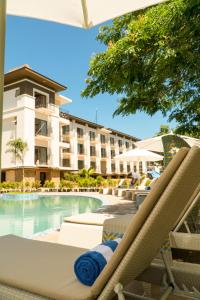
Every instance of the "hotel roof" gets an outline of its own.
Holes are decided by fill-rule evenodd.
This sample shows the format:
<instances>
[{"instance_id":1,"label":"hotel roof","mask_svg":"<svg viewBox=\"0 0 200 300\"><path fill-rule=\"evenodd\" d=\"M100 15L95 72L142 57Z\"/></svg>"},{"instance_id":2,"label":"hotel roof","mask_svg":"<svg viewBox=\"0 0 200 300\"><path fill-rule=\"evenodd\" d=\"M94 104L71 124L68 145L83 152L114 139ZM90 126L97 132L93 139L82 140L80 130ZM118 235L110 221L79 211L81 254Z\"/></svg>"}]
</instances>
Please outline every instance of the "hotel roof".
<instances>
[{"instance_id":1,"label":"hotel roof","mask_svg":"<svg viewBox=\"0 0 200 300\"><path fill-rule=\"evenodd\" d=\"M88 121L88 120L80 118L76 116L61 111L60 114L61 117L64 118L69 119L71 121L75 120L78 123L82 125L86 125L86 123L89 127L97 129L104 129L111 134L116 135L117 135L122 138L126 138L133 141L133 142L140 141L140 139L125 133L109 128L107 128L102 125Z\"/></svg>"},{"instance_id":2,"label":"hotel roof","mask_svg":"<svg viewBox=\"0 0 200 300\"><path fill-rule=\"evenodd\" d=\"M13 69L9 71L5 74L4 83L6 85L11 84L24 79L28 79L32 80L37 83L50 88L54 90L55 92L59 92L67 89L67 87L43 75L38 72L31 69L29 65L24 65L17 68Z\"/></svg>"}]
</instances>

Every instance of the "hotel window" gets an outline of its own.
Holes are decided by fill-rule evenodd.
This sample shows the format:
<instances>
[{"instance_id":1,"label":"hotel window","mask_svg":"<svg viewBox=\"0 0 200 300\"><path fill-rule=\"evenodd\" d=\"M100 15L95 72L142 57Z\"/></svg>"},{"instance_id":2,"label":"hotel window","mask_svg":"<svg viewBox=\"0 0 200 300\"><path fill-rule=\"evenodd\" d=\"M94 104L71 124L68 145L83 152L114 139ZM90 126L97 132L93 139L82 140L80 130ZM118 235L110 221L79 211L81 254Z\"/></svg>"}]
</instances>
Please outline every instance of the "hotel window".
<instances>
[{"instance_id":1,"label":"hotel window","mask_svg":"<svg viewBox=\"0 0 200 300\"><path fill-rule=\"evenodd\" d=\"M94 146L90 146L90 156L95 156L96 154L96 148Z\"/></svg>"},{"instance_id":2,"label":"hotel window","mask_svg":"<svg viewBox=\"0 0 200 300\"><path fill-rule=\"evenodd\" d=\"M115 150L111 150L111 158L112 160L115 156Z\"/></svg>"},{"instance_id":3,"label":"hotel window","mask_svg":"<svg viewBox=\"0 0 200 300\"><path fill-rule=\"evenodd\" d=\"M71 166L70 163L70 159L63 159L62 162L62 167L70 167Z\"/></svg>"},{"instance_id":4,"label":"hotel window","mask_svg":"<svg viewBox=\"0 0 200 300\"><path fill-rule=\"evenodd\" d=\"M35 99L35 107L38 108L42 107L46 108L47 106L47 96L38 92L36 92L34 93Z\"/></svg>"},{"instance_id":5,"label":"hotel window","mask_svg":"<svg viewBox=\"0 0 200 300\"><path fill-rule=\"evenodd\" d=\"M68 125L64 125L66 126L62 126L62 134L65 135L69 134L70 128L70 126Z\"/></svg>"},{"instance_id":6,"label":"hotel window","mask_svg":"<svg viewBox=\"0 0 200 300\"><path fill-rule=\"evenodd\" d=\"M124 169L124 168L123 164L120 164L120 173L123 173Z\"/></svg>"},{"instance_id":7,"label":"hotel window","mask_svg":"<svg viewBox=\"0 0 200 300\"><path fill-rule=\"evenodd\" d=\"M100 135L101 144L105 144L106 143L106 139L105 135L100 134L102 135Z\"/></svg>"},{"instance_id":8,"label":"hotel window","mask_svg":"<svg viewBox=\"0 0 200 300\"><path fill-rule=\"evenodd\" d=\"M65 153L70 153L70 148L63 148L62 152Z\"/></svg>"},{"instance_id":9,"label":"hotel window","mask_svg":"<svg viewBox=\"0 0 200 300\"><path fill-rule=\"evenodd\" d=\"M35 119L35 135L39 135L46 136L48 135L47 122L47 121L39 119Z\"/></svg>"},{"instance_id":10,"label":"hotel window","mask_svg":"<svg viewBox=\"0 0 200 300\"><path fill-rule=\"evenodd\" d=\"M90 137L90 141L95 141L95 132L94 131L90 131L89 133Z\"/></svg>"},{"instance_id":11,"label":"hotel window","mask_svg":"<svg viewBox=\"0 0 200 300\"><path fill-rule=\"evenodd\" d=\"M122 151L119 151L119 155L123 153Z\"/></svg>"},{"instance_id":12,"label":"hotel window","mask_svg":"<svg viewBox=\"0 0 200 300\"><path fill-rule=\"evenodd\" d=\"M130 148L129 147L129 142L126 142L125 145L126 145L126 149Z\"/></svg>"},{"instance_id":13,"label":"hotel window","mask_svg":"<svg viewBox=\"0 0 200 300\"><path fill-rule=\"evenodd\" d=\"M41 147L37 146L36 148L35 146L35 162L36 166L37 164L42 165L47 165L47 148L45 147Z\"/></svg>"},{"instance_id":14,"label":"hotel window","mask_svg":"<svg viewBox=\"0 0 200 300\"><path fill-rule=\"evenodd\" d=\"M95 171L96 169L96 162L95 161L91 161L90 164L90 168L94 169Z\"/></svg>"},{"instance_id":15,"label":"hotel window","mask_svg":"<svg viewBox=\"0 0 200 300\"><path fill-rule=\"evenodd\" d=\"M118 146L121 147L122 147L123 143L122 140L118 140Z\"/></svg>"},{"instance_id":16,"label":"hotel window","mask_svg":"<svg viewBox=\"0 0 200 300\"><path fill-rule=\"evenodd\" d=\"M115 163L112 163L111 166L111 170L113 174L116 170L115 165Z\"/></svg>"},{"instance_id":17,"label":"hotel window","mask_svg":"<svg viewBox=\"0 0 200 300\"><path fill-rule=\"evenodd\" d=\"M84 168L84 161L82 160L78 160L78 169L80 170Z\"/></svg>"},{"instance_id":18,"label":"hotel window","mask_svg":"<svg viewBox=\"0 0 200 300\"><path fill-rule=\"evenodd\" d=\"M101 148L101 157L104 158L106 157L106 149L105 148Z\"/></svg>"},{"instance_id":19,"label":"hotel window","mask_svg":"<svg viewBox=\"0 0 200 300\"><path fill-rule=\"evenodd\" d=\"M132 149L135 149L136 148L135 144L132 144Z\"/></svg>"},{"instance_id":20,"label":"hotel window","mask_svg":"<svg viewBox=\"0 0 200 300\"><path fill-rule=\"evenodd\" d=\"M127 173L131 173L130 172L131 169L129 164L127 164Z\"/></svg>"},{"instance_id":21,"label":"hotel window","mask_svg":"<svg viewBox=\"0 0 200 300\"><path fill-rule=\"evenodd\" d=\"M84 154L84 145L82 144L78 144L78 154Z\"/></svg>"},{"instance_id":22,"label":"hotel window","mask_svg":"<svg viewBox=\"0 0 200 300\"><path fill-rule=\"evenodd\" d=\"M84 134L83 128L77 128L77 136L78 138L82 138Z\"/></svg>"},{"instance_id":23,"label":"hotel window","mask_svg":"<svg viewBox=\"0 0 200 300\"><path fill-rule=\"evenodd\" d=\"M112 145L112 147L115 143L115 139L112 137L110 137L110 145Z\"/></svg>"}]
</instances>

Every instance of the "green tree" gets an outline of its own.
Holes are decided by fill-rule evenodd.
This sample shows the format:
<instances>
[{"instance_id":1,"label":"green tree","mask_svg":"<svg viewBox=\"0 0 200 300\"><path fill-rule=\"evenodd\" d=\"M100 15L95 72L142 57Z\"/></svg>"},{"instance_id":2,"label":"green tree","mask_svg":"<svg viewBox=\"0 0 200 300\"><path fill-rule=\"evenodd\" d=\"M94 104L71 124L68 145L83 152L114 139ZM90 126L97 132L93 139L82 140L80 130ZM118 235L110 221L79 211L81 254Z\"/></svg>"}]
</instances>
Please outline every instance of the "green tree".
<instances>
[{"instance_id":1,"label":"green tree","mask_svg":"<svg viewBox=\"0 0 200 300\"><path fill-rule=\"evenodd\" d=\"M171 131L168 125L160 125L160 131L155 134L155 136L159 136L167 134L169 134Z\"/></svg>"},{"instance_id":2,"label":"green tree","mask_svg":"<svg viewBox=\"0 0 200 300\"><path fill-rule=\"evenodd\" d=\"M28 150L28 146L27 143L20 138L16 138L18 139L11 139L7 144L7 148L8 146L7 152L14 154L15 158L15 159L20 161L22 165L22 174L23 190L24 192L24 159L25 155Z\"/></svg>"},{"instance_id":3,"label":"green tree","mask_svg":"<svg viewBox=\"0 0 200 300\"><path fill-rule=\"evenodd\" d=\"M200 131L200 64L198 63L200 60L200 0L172 0L165 3L136 13L123 16L114 20L112 25L102 27L96 39L105 44L106 50L93 56L91 60L86 82L87 86L81 95L85 97L92 97L100 93L119 94L120 98L118 107L114 114L118 114L127 115L139 111L143 111L150 115L154 115L156 112L161 111L163 115L169 117L169 121L174 120L178 123L177 132L181 133L186 132L193 135L198 135Z\"/></svg>"}]
</instances>

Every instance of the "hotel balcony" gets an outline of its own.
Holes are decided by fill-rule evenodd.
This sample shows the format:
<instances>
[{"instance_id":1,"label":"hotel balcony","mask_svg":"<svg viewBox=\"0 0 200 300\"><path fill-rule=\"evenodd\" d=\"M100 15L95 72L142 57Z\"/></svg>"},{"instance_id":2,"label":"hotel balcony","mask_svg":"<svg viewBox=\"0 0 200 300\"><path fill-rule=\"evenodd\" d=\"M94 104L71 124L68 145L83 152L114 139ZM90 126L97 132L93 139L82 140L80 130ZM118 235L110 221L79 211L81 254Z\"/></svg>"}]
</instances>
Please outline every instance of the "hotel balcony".
<instances>
[{"instance_id":1,"label":"hotel balcony","mask_svg":"<svg viewBox=\"0 0 200 300\"><path fill-rule=\"evenodd\" d=\"M47 102L47 97L44 95L36 94L35 97L35 110L37 115L37 112L41 114L49 115L50 112L52 112L56 113L58 110L56 106L56 105Z\"/></svg>"},{"instance_id":2,"label":"hotel balcony","mask_svg":"<svg viewBox=\"0 0 200 300\"><path fill-rule=\"evenodd\" d=\"M60 167L63 168L71 169L71 163L70 159L64 158L60 160Z\"/></svg>"},{"instance_id":3,"label":"hotel balcony","mask_svg":"<svg viewBox=\"0 0 200 300\"><path fill-rule=\"evenodd\" d=\"M35 165L38 166L48 166L49 157L48 156L47 152L47 148L42 146L35 146Z\"/></svg>"},{"instance_id":4,"label":"hotel balcony","mask_svg":"<svg viewBox=\"0 0 200 300\"><path fill-rule=\"evenodd\" d=\"M65 143L70 143L70 136L67 134L63 134L65 135L61 135L60 138L60 142Z\"/></svg>"},{"instance_id":5,"label":"hotel balcony","mask_svg":"<svg viewBox=\"0 0 200 300\"><path fill-rule=\"evenodd\" d=\"M35 122L35 138L36 144L38 140L39 144L41 141L44 145L45 144L49 141L50 137L50 133L49 135L50 129L48 127L47 121L38 119L36 117Z\"/></svg>"}]
</instances>

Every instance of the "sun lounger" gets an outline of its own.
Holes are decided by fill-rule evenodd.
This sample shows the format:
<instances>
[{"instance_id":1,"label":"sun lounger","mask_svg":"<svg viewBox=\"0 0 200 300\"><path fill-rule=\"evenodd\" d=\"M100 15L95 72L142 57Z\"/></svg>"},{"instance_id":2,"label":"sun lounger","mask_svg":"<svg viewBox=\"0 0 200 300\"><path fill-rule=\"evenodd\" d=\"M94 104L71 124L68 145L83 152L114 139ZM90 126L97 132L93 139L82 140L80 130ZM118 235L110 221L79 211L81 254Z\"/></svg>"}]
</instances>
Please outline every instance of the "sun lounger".
<instances>
[{"instance_id":1,"label":"sun lounger","mask_svg":"<svg viewBox=\"0 0 200 300\"><path fill-rule=\"evenodd\" d=\"M1 299L44 299L75 300L112 299L116 292L119 300L124 299L122 286L139 277L150 264L182 213L194 197L198 191L200 180L200 149L195 147L190 150L182 149L175 158L169 165L164 173L158 180L141 207L131 221L125 233L121 242L108 263L92 287L83 286L75 277L73 270L74 262L78 256L84 252L84 249L30 240L13 236L0 237L0 247L1 251L0 260L0 281L1 285L0 290ZM172 287L170 284L163 293L166 295L172 291Z\"/></svg>"}]
</instances>

